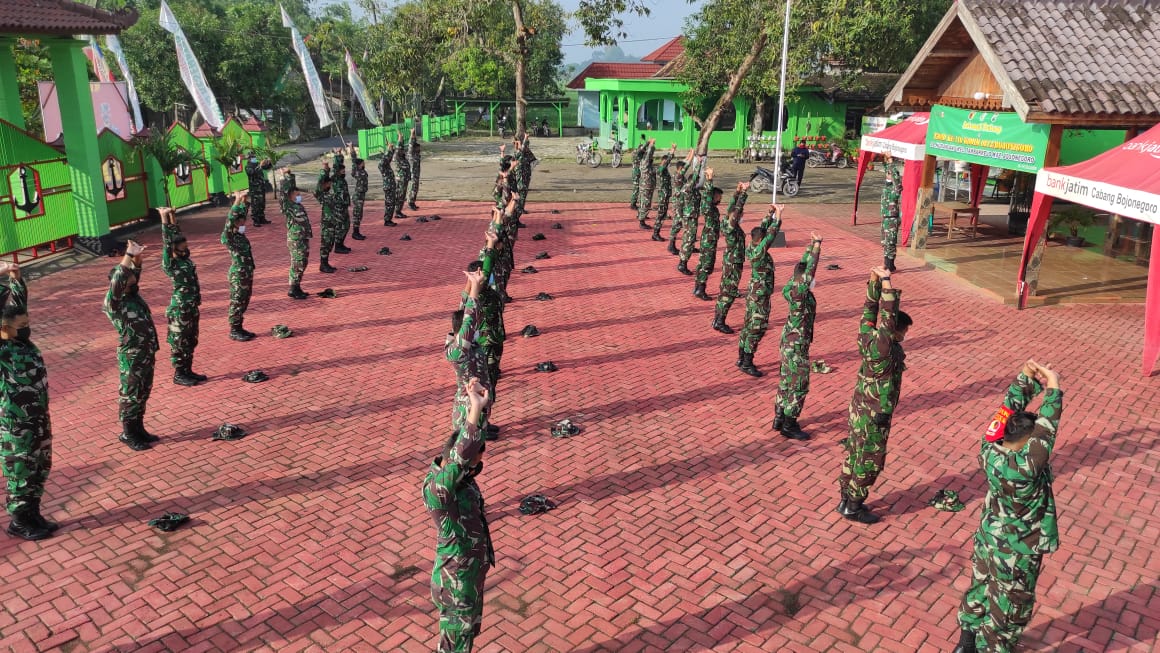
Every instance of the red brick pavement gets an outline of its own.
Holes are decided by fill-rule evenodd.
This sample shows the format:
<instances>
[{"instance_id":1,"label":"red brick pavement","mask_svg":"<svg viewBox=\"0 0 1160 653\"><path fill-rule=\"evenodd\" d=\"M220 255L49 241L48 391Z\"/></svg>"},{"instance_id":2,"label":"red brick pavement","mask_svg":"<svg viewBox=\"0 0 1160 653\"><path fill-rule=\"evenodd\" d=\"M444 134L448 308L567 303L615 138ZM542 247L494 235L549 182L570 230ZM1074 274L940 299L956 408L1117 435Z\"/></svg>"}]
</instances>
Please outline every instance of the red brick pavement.
<instances>
[{"instance_id":1,"label":"red brick pavement","mask_svg":"<svg viewBox=\"0 0 1160 653\"><path fill-rule=\"evenodd\" d=\"M802 422L817 437L799 445L769 432L776 373L755 381L734 369L736 339L711 331L712 307L691 297L692 284L621 206L533 205L516 260L541 272L512 275L506 354L495 419L505 431L491 447L482 481L494 529L499 566L490 574L481 651L949 651L983 487L975 460L976 442L1017 365L1030 355L1058 365L1068 393L1055 464L1063 546L1046 560L1035 617L1024 639L1030 651L1152 651L1160 628L1157 498L1159 381L1137 376L1143 314L1139 306L1060 306L1017 313L948 276L901 257L903 305L916 319L888 466L871 502L888 517L877 527L854 526L834 514L841 439L855 367L854 336L867 267L879 261L877 245L844 229L847 207L793 207L786 223L790 248L774 252L780 282L814 229L825 235L824 260L844 269L820 272L816 355L837 369L815 377ZM64 527L55 539L33 544L0 537L0 649L19 651L421 651L433 648L435 621L427 590L433 530L420 502L419 485L427 462L447 434L453 381L440 347L462 280L460 270L482 241L486 209L479 204L427 202L444 220L387 229L370 220L369 238L335 265L368 265L369 272L318 275L316 250L305 288L336 287L339 298L292 302L285 297L287 254L281 225L251 230L259 270L247 326L262 336L249 344L226 339L226 254L216 239L224 210L186 219L206 298L196 367L212 380L197 389L173 386L164 343L147 424L166 439L149 453L131 453L117 442L115 334L99 309L110 259L81 265L32 282L34 331L49 364L57 446L45 507ZM169 287L157 264L158 233L151 229L143 289L161 326ZM960 491L969 509L956 514L934 512L924 502L944 486ZM143 522L168 510L189 512L193 523L172 534L158 534ZM529 518L516 511L521 496L540 491L560 503L556 512ZM209 433L226 420L244 425L252 434L239 442L211 442ZM778 318L757 354L758 365L776 372ZM549 424L569 416L585 430L568 441L549 438ZM272 380L251 386L239 376L263 368ZM275 323L292 326L292 340L270 338ZM532 371L546 358L560 366L554 375ZM518 337L526 323L544 332L536 339ZM552 302L529 301L540 290L556 296ZM737 327L745 306L738 304L729 321Z\"/></svg>"}]
</instances>

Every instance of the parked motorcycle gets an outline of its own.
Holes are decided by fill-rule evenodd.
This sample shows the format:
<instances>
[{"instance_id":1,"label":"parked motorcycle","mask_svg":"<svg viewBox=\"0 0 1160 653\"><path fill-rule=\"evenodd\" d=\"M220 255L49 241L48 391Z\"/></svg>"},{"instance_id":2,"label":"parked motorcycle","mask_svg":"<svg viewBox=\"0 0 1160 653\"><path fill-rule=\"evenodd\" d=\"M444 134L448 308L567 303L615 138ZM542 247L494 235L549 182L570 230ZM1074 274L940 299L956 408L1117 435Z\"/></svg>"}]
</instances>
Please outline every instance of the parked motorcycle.
<instances>
[{"instance_id":1,"label":"parked motorcycle","mask_svg":"<svg viewBox=\"0 0 1160 653\"><path fill-rule=\"evenodd\" d=\"M542 120L539 125L533 126L533 135L537 137L551 137L551 130L546 120Z\"/></svg>"},{"instance_id":2,"label":"parked motorcycle","mask_svg":"<svg viewBox=\"0 0 1160 653\"><path fill-rule=\"evenodd\" d=\"M602 161L602 157L594 142L585 142L576 145L576 161L578 165L586 164L593 168L598 167Z\"/></svg>"},{"instance_id":3,"label":"parked motorcycle","mask_svg":"<svg viewBox=\"0 0 1160 653\"><path fill-rule=\"evenodd\" d=\"M618 140L614 140L612 147L611 158L611 167L615 168L619 168L622 162L623 144Z\"/></svg>"},{"instance_id":4,"label":"parked motorcycle","mask_svg":"<svg viewBox=\"0 0 1160 653\"><path fill-rule=\"evenodd\" d=\"M770 192L776 182L781 193L790 197L796 196L801 190L795 176L790 170L788 163L782 165L781 175L775 175L774 171L757 165L755 172L751 175L750 186L750 191L757 193Z\"/></svg>"},{"instance_id":5,"label":"parked motorcycle","mask_svg":"<svg viewBox=\"0 0 1160 653\"><path fill-rule=\"evenodd\" d=\"M812 150L806 164L809 168L822 168L835 167L843 169L854 167L856 162L850 154L844 151L839 153L836 162L831 151L827 150Z\"/></svg>"}]
</instances>

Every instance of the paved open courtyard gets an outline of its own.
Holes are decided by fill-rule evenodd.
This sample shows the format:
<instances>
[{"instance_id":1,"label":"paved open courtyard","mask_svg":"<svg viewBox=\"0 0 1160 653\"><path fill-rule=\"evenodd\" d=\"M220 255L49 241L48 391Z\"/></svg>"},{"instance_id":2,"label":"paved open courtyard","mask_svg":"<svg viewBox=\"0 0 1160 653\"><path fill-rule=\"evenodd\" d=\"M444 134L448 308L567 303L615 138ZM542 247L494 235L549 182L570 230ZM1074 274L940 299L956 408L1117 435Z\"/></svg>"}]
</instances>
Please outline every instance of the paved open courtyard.
<instances>
[{"instance_id":1,"label":"paved open courtyard","mask_svg":"<svg viewBox=\"0 0 1160 653\"><path fill-rule=\"evenodd\" d=\"M692 283L620 204L537 204L534 192L516 254L517 269L533 263L539 274L513 274L505 320L509 334L493 420L503 428L500 441L488 445L482 481L498 562L489 576L480 652L782 651L949 651L957 635L954 611L967 582L969 545L984 491L976 459L979 439L1017 369L1030 356L1061 370L1066 404L1054 459L1062 548L1045 558L1035 615L1023 641L1027 651L1152 651L1160 633L1160 502L1153 490L1160 479L1160 378L1139 376L1143 321L1141 305L1050 306L1019 312L948 274L900 256L902 305L917 321L906 344L908 365L885 473L869 499L884 521L867 528L834 513L847 406L857 367L855 337L868 268L881 262L878 244L847 227L849 207L791 206L785 225L789 248L774 250L779 288L814 230L827 238L818 280L819 317L812 353L835 369L814 376L802 423L815 439L791 443L770 430L783 301L775 295L772 325L756 357L767 376L755 380L735 370L737 339L711 330L712 304L691 297ZM63 524L58 536L38 544L0 537L0 649L15 651L426 651L434 649L436 616L427 591L435 532L419 496L424 470L448 434L454 383L441 349L467 264L482 244L488 207L470 202L425 202L421 212L443 220L388 229L372 218L353 255L331 257L340 273L319 275L316 240L304 289L335 288L338 297L295 302L286 297L287 252L281 218L271 198L272 226L249 229L257 261L256 291L245 325L261 337L245 344L227 339L227 253L217 239L226 210L208 209L183 219L203 286L201 340L194 367L212 378L200 388L175 387L164 341L146 425L165 438L151 452L133 453L117 441L115 332L100 310L111 259L85 262L30 282L33 327L49 368L56 445L45 513ZM143 233L147 262L141 285L162 334L170 285L158 265L159 233L155 227ZM543 493L560 505L551 513L525 518L516 507L530 493ZM959 491L968 509L939 513L925 504L942 487ZM168 535L144 523L170 510L191 514L191 523ZM228 420L251 434L236 442L210 441L211 432ZM566 417L584 429L570 440L552 439L548 427ZM281 341L268 335L275 323L291 326L295 337ZM255 368L271 378L253 386L240 378ZM764 209L754 197L746 221L755 224ZM526 340L518 332L531 323L543 334ZM533 370L545 359L557 363L555 374ZM729 323L739 327L744 302L735 305ZM305 200L317 226L318 205Z\"/></svg>"}]
</instances>

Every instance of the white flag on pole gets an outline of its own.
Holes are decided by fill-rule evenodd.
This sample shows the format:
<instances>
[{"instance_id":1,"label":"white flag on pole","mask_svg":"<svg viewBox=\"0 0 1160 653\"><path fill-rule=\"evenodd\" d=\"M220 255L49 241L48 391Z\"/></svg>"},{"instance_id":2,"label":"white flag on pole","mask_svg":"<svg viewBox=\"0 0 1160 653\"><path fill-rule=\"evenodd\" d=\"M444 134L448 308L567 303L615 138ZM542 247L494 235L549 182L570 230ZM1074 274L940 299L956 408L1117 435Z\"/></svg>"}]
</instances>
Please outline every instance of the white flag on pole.
<instances>
[{"instance_id":1,"label":"white flag on pole","mask_svg":"<svg viewBox=\"0 0 1160 653\"><path fill-rule=\"evenodd\" d=\"M144 123L142 117L139 100L132 77L119 40L118 36L110 34L105 36L106 47L113 55L125 81L131 105L136 131L144 130Z\"/></svg>"},{"instance_id":2,"label":"white flag on pole","mask_svg":"<svg viewBox=\"0 0 1160 653\"><path fill-rule=\"evenodd\" d=\"M220 129L225 122L215 97L206 80L203 72L178 22L166 2L162 0L160 11L159 23L162 28L174 35L181 78L192 96L199 112L213 128Z\"/></svg>"},{"instance_id":3,"label":"white flag on pole","mask_svg":"<svg viewBox=\"0 0 1160 653\"><path fill-rule=\"evenodd\" d=\"M348 70L347 71L348 80L354 95L358 100L370 122L377 126L381 125L381 121L376 110L373 102L368 93L365 85L358 72L356 65L348 50L345 55Z\"/></svg>"},{"instance_id":4,"label":"white flag on pole","mask_svg":"<svg viewBox=\"0 0 1160 653\"><path fill-rule=\"evenodd\" d=\"M320 127L326 127L334 122L327 106L322 84L309 52L298 30L284 8L280 6L283 26L291 30L292 41L294 49L300 61L311 98L320 121Z\"/></svg>"}]
</instances>

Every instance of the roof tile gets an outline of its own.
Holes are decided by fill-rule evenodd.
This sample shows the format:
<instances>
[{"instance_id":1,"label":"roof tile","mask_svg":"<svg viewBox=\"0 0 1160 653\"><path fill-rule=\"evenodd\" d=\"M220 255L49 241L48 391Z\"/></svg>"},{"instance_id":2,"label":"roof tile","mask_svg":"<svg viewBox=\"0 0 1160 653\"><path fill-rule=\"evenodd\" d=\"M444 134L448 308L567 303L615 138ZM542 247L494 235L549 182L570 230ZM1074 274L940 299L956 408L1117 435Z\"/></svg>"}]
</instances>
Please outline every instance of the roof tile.
<instances>
[{"instance_id":1,"label":"roof tile","mask_svg":"<svg viewBox=\"0 0 1160 653\"><path fill-rule=\"evenodd\" d=\"M67 0L1 0L0 5L0 34L43 35L116 34L136 23L139 14L133 9L110 12Z\"/></svg>"},{"instance_id":2,"label":"roof tile","mask_svg":"<svg viewBox=\"0 0 1160 653\"><path fill-rule=\"evenodd\" d=\"M585 80L590 78L605 79L641 79L650 78L661 69L661 65L654 63L636 63L604 62L598 61L590 64L566 85L569 89L583 89Z\"/></svg>"}]
</instances>

